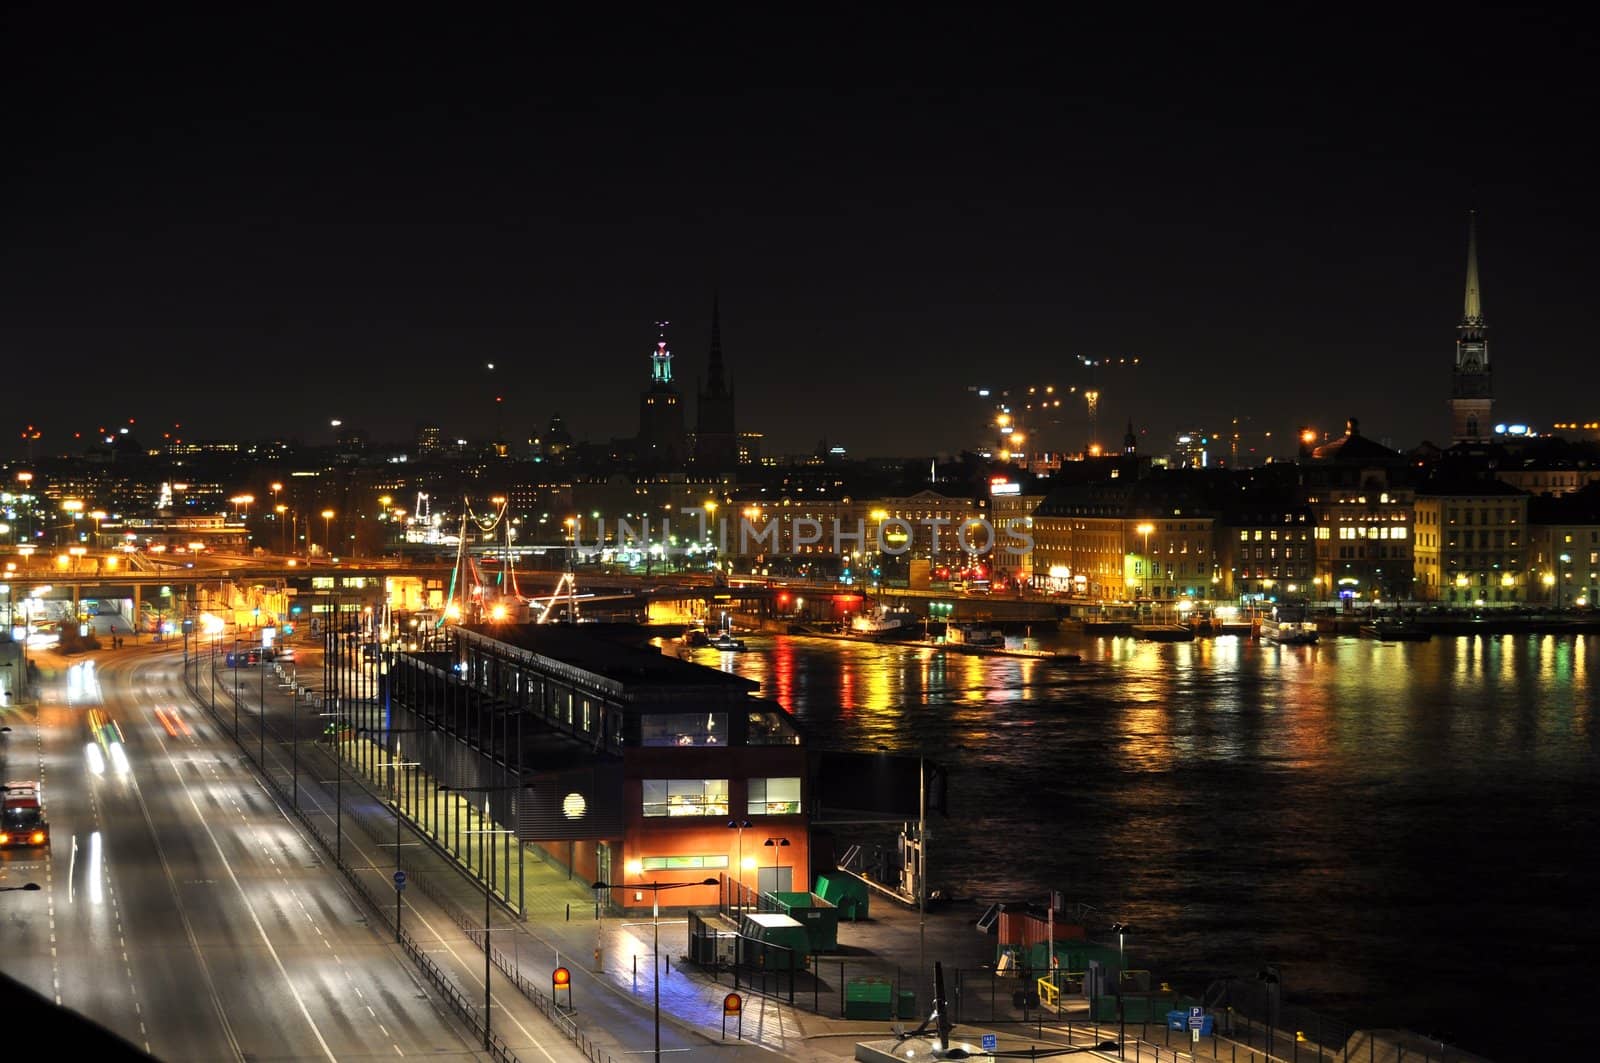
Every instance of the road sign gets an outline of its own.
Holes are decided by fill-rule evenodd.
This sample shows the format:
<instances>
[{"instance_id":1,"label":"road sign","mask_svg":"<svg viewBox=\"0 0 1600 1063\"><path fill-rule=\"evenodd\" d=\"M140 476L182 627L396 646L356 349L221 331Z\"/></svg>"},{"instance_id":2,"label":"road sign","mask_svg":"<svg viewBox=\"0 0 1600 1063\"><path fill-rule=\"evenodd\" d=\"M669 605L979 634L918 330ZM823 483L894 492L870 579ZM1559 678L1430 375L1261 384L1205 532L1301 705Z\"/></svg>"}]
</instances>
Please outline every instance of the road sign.
<instances>
[{"instance_id":1,"label":"road sign","mask_svg":"<svg viewBox=\"0 0 1600 1063\"><path fill-rule=\"evenodd\" d=\"M1191 1006L1189 1010L1187 1024L1189 1029L1198 1032L1203 1028L1205 1017L1205 1009L1201 1006Z\"/></svg>"},{"instance_id":2,"label":"road sign","mask_svg":"<svg viewBox=\"0 0 1600 1063\"><path fill-rule=\"evenodd\" d=\"M396 870L393 875L394 886L397 891L403 891L405 887L407 879L407 875L405 871L401 870Z\"/></svg>"},{"instance_id":3,"label":"road sign","mask_svg":"<svg viewBox=\"0 0 1600 1063\"><path fill-rule=\"evenodd\" d=\"M992 1052L996 1051L998 1046L997 1039L997 1035L992 1033L981 1034L981 1050L985 1052Z\"/></svg>"}]
</instances>

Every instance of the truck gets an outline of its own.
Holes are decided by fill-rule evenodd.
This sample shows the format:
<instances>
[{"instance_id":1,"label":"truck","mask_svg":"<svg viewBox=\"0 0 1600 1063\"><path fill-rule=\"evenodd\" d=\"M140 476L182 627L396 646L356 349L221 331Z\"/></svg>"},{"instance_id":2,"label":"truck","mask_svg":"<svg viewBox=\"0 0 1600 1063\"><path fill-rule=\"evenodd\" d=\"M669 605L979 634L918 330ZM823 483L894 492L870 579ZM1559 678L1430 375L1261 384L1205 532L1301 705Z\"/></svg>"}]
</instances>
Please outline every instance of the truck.
<instances>
[{"instance_id":1,"label":"truck","mask_svg":"<svg viewBox=\"0 0 1600 1063\"><path fill-rule=\"evenodd\" d=\"M0 808L0 848L48 848L50 840L49 826L45 817L42 797L38 784L33 782L12 782L4 785L3 804Z\"/></svg>"}]
</instances>

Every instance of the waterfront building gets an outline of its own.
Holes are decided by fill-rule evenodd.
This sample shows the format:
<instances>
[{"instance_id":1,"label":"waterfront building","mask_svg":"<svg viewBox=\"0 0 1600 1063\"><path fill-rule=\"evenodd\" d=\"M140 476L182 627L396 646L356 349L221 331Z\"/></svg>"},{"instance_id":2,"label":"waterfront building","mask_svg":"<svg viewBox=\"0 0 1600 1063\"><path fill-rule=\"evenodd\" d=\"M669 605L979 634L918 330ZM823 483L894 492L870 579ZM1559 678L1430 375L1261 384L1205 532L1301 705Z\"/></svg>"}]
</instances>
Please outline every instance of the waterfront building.
<instances>
[{"instance_id":1,"label":"waterfront building","mask_svg":"<svg viewBox=\"0 0 1600 1063\"><path fill-rule=\"evenodd\" d=\"M1343 436L1318 446L1303 446L1300 461L1305 501L1314 516L1315 580L1319 597L1370 600L1412 598L1414 576L1411 543L1414 492L1409 485L1410 464L1405 456L1360 435L1357 419L1350 418Z\"/></svg>"},{"instance_id":2,"label":"waterfront building","mask_svg":"<svg viewBox=\"0 0 1600 1063\"><path fill-rule=\"evenodd\" d=\"M1426 482L1418 486L1414 503L1413 555L1415 571L1415 596L1422 600L1453 604L1488 605L1520 604L1528 600L1529 543L1528 532L1528 495L1493 478L1470 482Z\"/></svg>"},{"instance_id":3,"label":"waterfront building","mask_svg":"<svg viewBox=\"0 0 1600 1063\"><path fill-rule=\"evenodd\" d=\"M530 625L452 629L451 657L467 685L506 712L524 714L522 728L500 726L501 742L517 739L521 751L487 749L487 756L506 764L531 764L538 748L565 750L522 776L534 789L515 818L518 838L579 878L621 885L689 882L717 876L762 892L811 889L806 755L801 732L780 704L756 697L758 683L665 655L648 643L646 628L598 625ZM612 901L629 910L649 910L650 891L613 890ZM714 905L719 899L717 887L689 887L678 895L686 906ZM782 859L762 859L765 838L783 838ZM747 820L753 827L735 832L728 824Z\"/></svg>"},{"instance_id":4,"label":"waterfront building","mask_svg":"<svg viewBox=\"0 0 1600 1063\"><path fill-rule=\"evenodd\" d=\"M1215 517L1196 496L1196 482L1174 476L1154 476L1142 481L1078 484L1053 491L1035 511L1033 525L1036 536L1034 566L1048 572L1066 568L1075 593L1104 602L1135 600L1171 601L1212 597L1217 568L1214 534Z\"/></svg>"},{"instance_id":5,"label":"waterfront building","mask_svg":"<svg viewBox=\"0 0 1600 1063\"><path fill-rule=\"evenodd\" d=\"M1310 507L1290 497L1256 497L1228 506L1218 519L1217 542L1218 579L1212 597L1223 599L1279 599L1287 597L1316 597L1317 591L1313 538L1314 519Z\"/></svg>"},{"instance_id":6,"label":"waterfront building","mask_svg":"<svg viewBox=\"0 0 1600 1063\"><path fill-rule=\"evenodd\" d=\"M1592 484L1577 492L1559 496L1536 496L1528 499L1528 576L1529 594L1558 608L1593 606L1600 589L1600 485Z\"/></svg>"}]
</instances>

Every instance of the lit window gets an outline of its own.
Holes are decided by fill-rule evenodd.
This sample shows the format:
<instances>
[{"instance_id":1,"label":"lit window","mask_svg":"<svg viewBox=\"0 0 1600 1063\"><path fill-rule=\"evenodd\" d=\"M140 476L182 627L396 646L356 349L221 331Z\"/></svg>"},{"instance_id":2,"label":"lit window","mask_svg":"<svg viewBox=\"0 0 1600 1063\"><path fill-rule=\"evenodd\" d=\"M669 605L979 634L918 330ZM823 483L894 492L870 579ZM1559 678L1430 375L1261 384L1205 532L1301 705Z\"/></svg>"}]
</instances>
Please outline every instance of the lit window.
<instances>
[{"instance_id":1,"label":"lit window","mask_svg":"<svg viewBox=\"0 0 1600 1063\"><path fill-rule=\"evenodd\" d=\"M667 856L643 857L641 861L642 869L646 871L673 870L693 870L726 868L730 865L727 855L703 855L701 856Z\"/></svg>"},{"instance_id":2,"label":"lit window","mask_svg":"<svg viewBox=\"0 0 1600 1063\"><path fill-rule=\"evenodd\" d=\"M748 781L749 793L747 815L770 815L797 814L802 811L800 777L778 777L774 778L753 778Z\"/></svg>"},{"instance_id":3,"label":"lit window","mask_svg":"<svg viewBox=\"0 0 1600 1063\"><path fill-rule=\"evenodd\" d=\"M645 817L712 816L724 817L729 814L728 780L646 780L642 781L642 812Z\"/></svg>"}]
</instances>

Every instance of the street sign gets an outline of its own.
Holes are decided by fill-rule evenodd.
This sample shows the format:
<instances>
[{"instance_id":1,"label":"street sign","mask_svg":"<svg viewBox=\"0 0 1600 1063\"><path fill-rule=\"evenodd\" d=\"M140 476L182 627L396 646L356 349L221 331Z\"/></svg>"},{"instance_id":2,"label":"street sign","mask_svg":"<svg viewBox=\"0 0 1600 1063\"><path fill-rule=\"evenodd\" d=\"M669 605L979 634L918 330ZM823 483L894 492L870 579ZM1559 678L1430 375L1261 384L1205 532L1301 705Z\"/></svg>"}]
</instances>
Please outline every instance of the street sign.
<instances>
[{"instance_id":1,"label":"street sign","mask_svg":"<svg viewBox=\"0 0 1600 1063\"><path fill-rule=\"evenodd\" d=\"M1191 1006L1189 1010L1187 1024L1189 1029L1197 1033L1204 1027L1205 1013L1205 1009L1201 1006Z\"/></svg>"},{"instance_id":2,"label":"street sign","mask_svg":"<svg viewBox=\"0 0 1600 1063\"><path fill-rule=\"evenodd\" d=\"M981 1034L981 1050L985 1052L992 1052L996 1051L998 1046L997 1035L992 1033Z\"/></svg>"},{"instance_id":3,"label":"street sign","mask_svg":"<svg viewBox=\"0 0 1600 1063\"><path fill-rule=\"evenodd\" d=\"M405 871L401 870L396 870L393 875L394 886L397 891L403 891L405 887L407 879L407 875Z\"/></svg>"}]
</instances>

